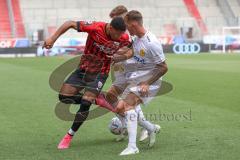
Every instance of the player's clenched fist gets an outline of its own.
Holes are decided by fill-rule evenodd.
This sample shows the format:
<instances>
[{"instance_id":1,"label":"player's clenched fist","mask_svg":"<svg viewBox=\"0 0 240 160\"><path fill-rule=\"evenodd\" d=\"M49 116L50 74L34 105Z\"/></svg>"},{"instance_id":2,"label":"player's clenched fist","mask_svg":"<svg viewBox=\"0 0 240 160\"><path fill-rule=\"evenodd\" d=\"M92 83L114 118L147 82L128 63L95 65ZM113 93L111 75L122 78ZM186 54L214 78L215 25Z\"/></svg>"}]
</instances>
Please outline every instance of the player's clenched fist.
<instances>
[{"instance_id":1,"label":"player's clenched fist","mask_svg":"<svg viewBox=\"0 0 240 160\"><path fill-rule=\"evenodd\" d=\"M50 49L53 47L55 40L52 39L54 38L49 37L51 38L48 38L44 41L43 48Z\"/></svg>"}]
</instances>

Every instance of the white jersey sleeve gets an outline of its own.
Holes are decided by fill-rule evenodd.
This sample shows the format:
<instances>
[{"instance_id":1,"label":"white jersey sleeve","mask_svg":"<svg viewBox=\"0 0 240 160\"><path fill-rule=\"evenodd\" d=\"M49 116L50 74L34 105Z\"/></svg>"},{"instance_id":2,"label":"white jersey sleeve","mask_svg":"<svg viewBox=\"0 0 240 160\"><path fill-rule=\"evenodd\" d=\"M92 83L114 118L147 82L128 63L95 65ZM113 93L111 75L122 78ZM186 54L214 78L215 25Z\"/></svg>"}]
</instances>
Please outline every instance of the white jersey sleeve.
<instances>
[{"instance_id":1,"label":"white jersey sleeve","mask_svg":"<svg viewBox=\"0 0 240 160\"><path fill-rule=\"evenodd\" d=\"M152 62L156 64L159 64L165 61L165 55L164 55L162 46L160 42L156 39L154 39L154 41L150 43L149 44L148 48L149 52L151 55L150 57L152 58Z\"/></svg>"}]
</instances>

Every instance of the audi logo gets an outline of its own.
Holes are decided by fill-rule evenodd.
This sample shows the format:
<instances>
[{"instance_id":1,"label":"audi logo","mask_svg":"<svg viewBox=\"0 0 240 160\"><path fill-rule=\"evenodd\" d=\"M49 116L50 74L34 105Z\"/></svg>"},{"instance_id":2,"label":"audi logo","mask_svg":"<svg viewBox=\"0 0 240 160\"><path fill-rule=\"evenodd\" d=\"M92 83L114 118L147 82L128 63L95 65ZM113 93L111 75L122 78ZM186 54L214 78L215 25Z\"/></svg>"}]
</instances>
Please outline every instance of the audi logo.
<instances>
[{"instance_id":1,"label":"audi logo","mask_svg":"<svg viewBox=\"0 0 240 160\"><path fill-rule=\"evenodd\" d=\"M181 44L175 44L173 47L173 52L176 54L196 54L200 52L201 48L199 44L197 43L185 43Z\"/></svg>"}]
</instances>

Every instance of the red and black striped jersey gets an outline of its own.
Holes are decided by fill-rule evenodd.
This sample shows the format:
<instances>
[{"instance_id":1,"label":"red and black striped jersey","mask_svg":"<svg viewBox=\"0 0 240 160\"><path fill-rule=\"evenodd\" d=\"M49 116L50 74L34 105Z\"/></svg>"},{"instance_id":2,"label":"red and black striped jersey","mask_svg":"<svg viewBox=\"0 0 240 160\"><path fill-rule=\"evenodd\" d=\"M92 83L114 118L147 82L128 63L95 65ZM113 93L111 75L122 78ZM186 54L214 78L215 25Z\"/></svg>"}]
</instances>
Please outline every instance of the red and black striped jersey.
<instances>
[{"instance_id":1,"label":"red and black striped jersey","mask_svg":"<svg viewBox=\"0 0 240 160\"><path fill-rule=\"evenodd\" d=\"M110 36L106 34L106 31L107 23L103 22L80 21L79 22L78 20L77 25L78 32L86 32L89 34L88 35L85 47L84 53L81 58L80 64L80 68L86 71L86 72L95 73L99 73L108 74L110 70L111 60L112 62L111 58L107 57L107 55L111 55L115 53L121 48L125 46L129 46L131 42L130 41L129 35L125 33L120 37L118 41L113 41Z\"/></svg>"}]
</instances>

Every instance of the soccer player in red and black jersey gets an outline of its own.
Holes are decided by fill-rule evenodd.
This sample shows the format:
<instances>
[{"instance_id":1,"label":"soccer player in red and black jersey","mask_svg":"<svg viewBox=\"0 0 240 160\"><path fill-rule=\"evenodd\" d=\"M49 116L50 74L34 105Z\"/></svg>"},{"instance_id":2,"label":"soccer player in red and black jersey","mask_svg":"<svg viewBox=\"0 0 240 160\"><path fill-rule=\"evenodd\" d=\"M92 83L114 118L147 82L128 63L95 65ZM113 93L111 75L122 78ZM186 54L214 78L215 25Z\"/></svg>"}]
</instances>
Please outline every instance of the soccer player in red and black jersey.
<instances>
[{"instance_id":1,"label":"soccer player in red and black jersey","mask_svg":"<svg viewBox=\"0 0 240 160\"><path fill-rule=\"evenodd\" d=\"M77 131L88 116L89 110L91 105L98 95L102 88L108 76L110 70L110 66L112 61L112 55L116 53L119 49L131 45L129 41L129 36L125 33L126 27L123 18L117 17L112 19L111 23L98 22L78 21L68 21L63 24L51 37L45 40L44 45L45 49L50 49L58 38L69 29L74 29L80 32L87 32L88 34L85 49L80 61L79 66L67 79L62 86L59 93L59 99L62 103L71 104L80 104L80 108L77 113L75 117L74 121L70 129L66 135L62 139L58 146L59 149L65 149L69 147L71 141L73 136ZM79 96L79 92L84 89L85 89L83 96Z\"/></svg>"}]
</instances>

